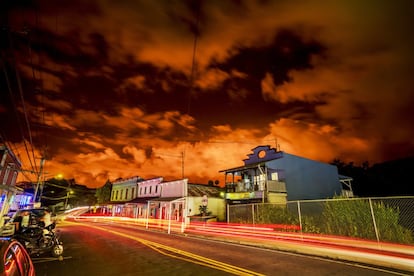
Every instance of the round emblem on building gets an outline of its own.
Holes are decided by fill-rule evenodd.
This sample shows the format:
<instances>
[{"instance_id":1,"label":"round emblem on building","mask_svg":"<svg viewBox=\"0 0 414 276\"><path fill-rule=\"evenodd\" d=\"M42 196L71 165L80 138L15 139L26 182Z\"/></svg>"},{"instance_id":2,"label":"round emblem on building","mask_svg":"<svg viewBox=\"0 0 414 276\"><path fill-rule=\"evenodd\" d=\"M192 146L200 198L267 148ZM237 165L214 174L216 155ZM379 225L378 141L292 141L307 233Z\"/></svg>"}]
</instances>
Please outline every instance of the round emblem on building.
<instances>
[{"instance_id":1,"label":"round emblem on building","mask_svg":"<svg viewBox=\"0 0 414 276\"><path fill-rule=\"evenodd\" d=\"M266 155L266 151L264 150L262 150L258 152L258 157L260 158L264 158Z\"/></svg>"}]
</instances>

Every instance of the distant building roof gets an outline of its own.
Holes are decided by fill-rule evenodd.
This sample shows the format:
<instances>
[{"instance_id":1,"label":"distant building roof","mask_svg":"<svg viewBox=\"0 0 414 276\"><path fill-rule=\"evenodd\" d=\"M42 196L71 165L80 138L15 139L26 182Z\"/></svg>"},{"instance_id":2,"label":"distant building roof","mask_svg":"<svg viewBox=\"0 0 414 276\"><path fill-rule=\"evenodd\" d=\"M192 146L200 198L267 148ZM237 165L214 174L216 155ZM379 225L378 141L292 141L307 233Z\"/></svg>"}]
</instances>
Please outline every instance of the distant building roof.
<instances>
[{"instance_id":1,"label":"distant building roof","mask_svg":"<svg viewBox=\"0 0 414 276\"><path fill-rule=\"evenodd\" d=\"M353 180L353 178L352 177L339 174L338 176L340 180Z\"/></svg>"},{"instance_id":2,"label":"distant building roof","mask_svg":"<svg viewBox=\"0 0 414 276\"><path fill-rule=\"evenodd\" d=\"M190 184L189 182L188 187L188 196L199 197L201 197L205 195L209 197L220 197L220 193L222 189L220 187L203 185L204 184Z\"/></svg>"}]
</instances>

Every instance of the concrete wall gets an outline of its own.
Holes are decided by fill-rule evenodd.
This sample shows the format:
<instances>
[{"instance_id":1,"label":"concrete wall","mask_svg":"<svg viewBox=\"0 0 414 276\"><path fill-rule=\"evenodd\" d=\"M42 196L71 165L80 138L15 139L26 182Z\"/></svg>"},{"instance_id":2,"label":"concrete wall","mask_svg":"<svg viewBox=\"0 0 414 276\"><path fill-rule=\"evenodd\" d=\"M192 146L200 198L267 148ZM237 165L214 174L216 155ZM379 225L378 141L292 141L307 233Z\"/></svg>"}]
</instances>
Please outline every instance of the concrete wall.
<instances>
[{"instance_id":1,"label":"concrete wall","mask_svg":"<svg viewBox=\"0 0 414 276\"><path fill-rule=\"evenodd\" d=\"M209 197L208 200L207 210L213 214L211 215L217 216L217 220L221 221L225 221L226 219L226 204L224 199L220 198L215 198ZM199 206L202 205L202 197L187 197L187 208L188 216L196 215L200 213L199 210ZM191 212L189 211L191 208Z\"/></svg>"},{"instance_id":2,"label":"concrete wall","mask_svg":"<svg viewBox=\"0 0 414 276\"><path fill-rule=\"evenodd\" d=\"M279 204L286 204L286 202L287 194L281 193L271 193L271 192L267 194L267 199L268 203Z\"/></svg>"},{"instance_id":3,"label":"concrete wall","mask_svg":"<svg viewBox=\"0 0 414 276\"><path fill-rule=\"evenodd\" d=\"M138 182L138 198L147 197L159 197L161 194L161 183L163 180L162 176L158 178L155 178L142 181Z\"/></svg>"},{"instance_id":4,"label":"concrete wall","mask_svg":"<svg viewBox=\"0 0 414 276\"><path fill-rule=\"evenodd\" d=\"M162 186L160 198L176 197L185 197L187 194L187 187L188 179L183 179L179 180L166 182L162 182L161 184Z\"/></svg>"}]
</instances>

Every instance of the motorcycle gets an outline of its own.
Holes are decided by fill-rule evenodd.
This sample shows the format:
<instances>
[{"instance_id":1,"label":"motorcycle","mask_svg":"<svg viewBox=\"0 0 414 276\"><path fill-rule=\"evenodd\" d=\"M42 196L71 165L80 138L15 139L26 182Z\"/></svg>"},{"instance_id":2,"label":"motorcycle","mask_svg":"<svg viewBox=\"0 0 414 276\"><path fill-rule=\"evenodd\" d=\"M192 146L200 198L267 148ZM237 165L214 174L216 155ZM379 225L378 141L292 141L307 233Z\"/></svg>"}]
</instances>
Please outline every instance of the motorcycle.
<instances>
[{"instance_id":1,"label":"motorcycle","mask_svg":"<svg viewBox=\"0 0 414 276\"><path fill-rule=\"evenodd\" d=\"M50 252L53 257L60 257L63 253L63 243L59 239L59 238L53 230L56 225L54 221L53 223L45 227L43 222L41 223L24 228L20 231L14 234L14 238L24 245L26 249L30 255L37 255L44 254Z\"/></svg>"}]
</instances>

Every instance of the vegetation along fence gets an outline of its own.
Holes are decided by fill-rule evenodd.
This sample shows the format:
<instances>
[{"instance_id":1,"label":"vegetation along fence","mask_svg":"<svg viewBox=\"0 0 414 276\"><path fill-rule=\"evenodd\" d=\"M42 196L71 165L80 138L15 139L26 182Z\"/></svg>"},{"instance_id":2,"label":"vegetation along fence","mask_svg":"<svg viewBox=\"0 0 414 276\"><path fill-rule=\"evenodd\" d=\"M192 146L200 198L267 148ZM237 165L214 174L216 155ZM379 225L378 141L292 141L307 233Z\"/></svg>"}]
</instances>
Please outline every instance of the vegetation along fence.
<instances>
[{"instance_id":1,"label":"vegetation along fence","mask_svg":"<svg viewBox=\"0 0 414 276\"><path fill-rule=\"evenodd\" d=\"M228 222L235 223L264 224L272 224L277 225L277 231L293 231L312 234L321 234L342 236L374 240L385 242L393 242L405 244L414 244L414 197L359 198L344 198L339 197L332 199L320 200L290 201L286 204L280 205L265 203L241 205L228 205Z\"/></svg>"}]
</instances>

